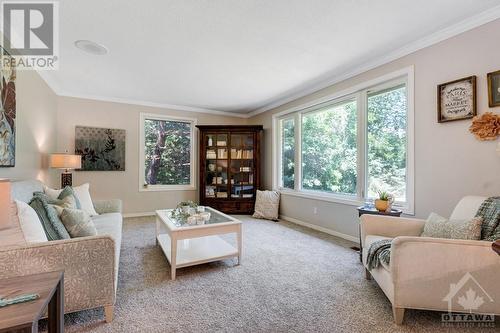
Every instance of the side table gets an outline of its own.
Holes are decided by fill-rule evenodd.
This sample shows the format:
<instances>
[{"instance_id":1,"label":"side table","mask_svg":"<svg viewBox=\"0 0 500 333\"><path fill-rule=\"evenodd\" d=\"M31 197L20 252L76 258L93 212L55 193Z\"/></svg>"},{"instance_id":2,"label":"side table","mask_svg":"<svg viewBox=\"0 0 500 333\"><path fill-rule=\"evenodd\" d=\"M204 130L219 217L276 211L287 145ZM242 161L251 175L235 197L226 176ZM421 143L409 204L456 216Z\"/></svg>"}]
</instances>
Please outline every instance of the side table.
<instances>
[{"instance_id":1,"label":"side table","mask_svg":"<svg viewBox=\"0 0 500 333\"><path fill-rule=\"evenodd\" d=\"M357 206L358 213L358 217L360 217L364 214L377 215L382 215L389 216L400 217L402 213L402 211L397 209L393 209L392 208L390 212L383 212L379 211L373 207L369 207L362 206L358 207ZM359 224L359 242L360 244L359 249L360 247L359 254L360 260L362 263L362 252L361 229Z\"/></svg>"},{"instance_id":2,"label":"side table","mask_svg":"<svg viewBox=\"0 0 500 333\"><path fill-rule=\"evenodd\" d=\"M492 243L492 248L496 253L500 255L500 240L496 240L496 241Z\"/></svg>"},{"instance_id":3,"label":"side table","mask_svg":"<svg viewBox=\"0 0 500 333\"><path fill-rule=\"evenodd\" d=\"M0 333L13 331L20 332L38 332L38 320L45 314L45 310L48 309L48 332L53 333L64 333L64 293L63 289L64 281L64 273L58 271L10 278L0 280L0 296L9 298L20 295L35 293L41 296L37 299L32 301L5 306L0 308Z\"/></svg>"}]
</instances>

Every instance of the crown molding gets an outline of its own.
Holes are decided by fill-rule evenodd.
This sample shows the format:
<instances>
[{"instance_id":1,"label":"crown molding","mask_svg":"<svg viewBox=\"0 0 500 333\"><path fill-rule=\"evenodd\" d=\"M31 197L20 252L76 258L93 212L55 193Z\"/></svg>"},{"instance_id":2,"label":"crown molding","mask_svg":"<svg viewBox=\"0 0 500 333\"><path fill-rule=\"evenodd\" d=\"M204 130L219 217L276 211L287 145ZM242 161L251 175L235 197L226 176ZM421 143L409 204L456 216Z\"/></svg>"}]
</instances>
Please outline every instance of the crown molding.
<instances>
[{"instance_id":1,"label":"crown molding","mask_svg":"<svg viewBox=\"0 0 500 333\"><path fill-rule=\"evenodd\" d=\"M319 91L330 86L348 79L388 63L435 44L463 33L500 18L500 5L468 18L441 30L410 43L383 56L368 61L350 70L338 73L332 73L329 79L321 79L312 81L311 83L295 90L299 90L279 98L272 102L247 114L252 117Z\"/></svg>"},{"instance_id":2,"label":"crown molding","mask_svg":"<svg viewBox=\"0 0 500 333\"><path fill-rule=\"evenodd\" d=\"M116 103L134 105L166 109L174 111L180 111L202 113L223 116L242 118L250 118L249 113L241 113L217 110L181 105L151 102L133 99L119 98L86 94L78 94L62 90L47 73L47 71L37 71L40 76L53 91L57 96L64 97L78 98L83 99L99 101Z\"/></svg>"}]
</instances>

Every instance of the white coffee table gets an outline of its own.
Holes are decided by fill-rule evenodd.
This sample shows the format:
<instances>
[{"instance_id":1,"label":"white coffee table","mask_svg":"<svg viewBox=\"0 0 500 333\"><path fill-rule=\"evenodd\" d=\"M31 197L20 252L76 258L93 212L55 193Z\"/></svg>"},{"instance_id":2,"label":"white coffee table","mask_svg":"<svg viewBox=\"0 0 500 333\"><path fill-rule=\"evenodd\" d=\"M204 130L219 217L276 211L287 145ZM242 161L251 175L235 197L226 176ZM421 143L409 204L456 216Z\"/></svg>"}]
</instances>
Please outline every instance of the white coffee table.
<instances>
[{"instance_id":1,"label":"white coffee table","mask_svg":"<svg viewBox=\"0 0 500 333\"><path fill-rule=\"evenodd\" d=\"M157 244L161 247L171 266L171 279L175 281L176 273L175 269L234 257L238 257L238 264L241 264L242 234L242 222L207 206L206 210L211 213L211 219L204 224L200 225L189 225L172 217L172 209L162 210L156 210L156 238ZM228 234L231 233L236 234L237 247L230 244L225 240L217 235Z\"/></svg>"}]
</instances>

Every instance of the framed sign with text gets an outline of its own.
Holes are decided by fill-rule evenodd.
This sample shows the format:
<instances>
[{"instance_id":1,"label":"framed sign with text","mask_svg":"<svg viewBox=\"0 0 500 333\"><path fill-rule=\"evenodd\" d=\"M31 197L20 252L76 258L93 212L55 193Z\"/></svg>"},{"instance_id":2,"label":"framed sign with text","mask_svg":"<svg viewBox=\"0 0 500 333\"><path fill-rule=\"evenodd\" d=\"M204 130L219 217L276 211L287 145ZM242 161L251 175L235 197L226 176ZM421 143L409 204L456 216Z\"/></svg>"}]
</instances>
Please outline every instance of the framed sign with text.
<instances>
[{"instance_id":1,"label":"framed sign with text","mask_svg":"<svg viewBox=\"0 0 500 333\"><path fill-rule=\"evenodd\" d=\"M437 95L438 103L437 107L438 111L438 122L441 123L445 122L472 118L477 114L476 99L476 75L464 78L438 85L437 90Z\"/></svg>"}]
</instances>

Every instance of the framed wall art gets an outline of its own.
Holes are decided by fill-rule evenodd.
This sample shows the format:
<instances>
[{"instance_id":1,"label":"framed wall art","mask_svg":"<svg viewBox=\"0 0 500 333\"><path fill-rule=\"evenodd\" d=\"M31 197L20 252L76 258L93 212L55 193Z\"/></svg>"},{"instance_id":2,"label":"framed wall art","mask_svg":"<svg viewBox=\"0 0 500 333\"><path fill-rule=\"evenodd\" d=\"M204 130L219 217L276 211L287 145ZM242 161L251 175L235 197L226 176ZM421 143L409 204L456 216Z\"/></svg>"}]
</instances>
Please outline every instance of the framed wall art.
<instances>
[{"instance_id":1,"label":"framed wall art","mask_svg":"<svg viewBox=\"0 0 500 333\"><path fill-rule=\"evenodd\" d=\"M476 89L476 75L441 84L437 88L437 97L438 105L437 104L438 115L437 113L439 123L473 118L477 114Z\"/></svg>"},{"instance_id":2,"label":"framed wall art","mask_svg":"<svg viewBox=\"0 0 500 333\"><path fill-rule=\"evenodd\" d=\"M488 91L489 107L496 107L500 106L500 70L495 72L489 73L487 75L488 87Z\"/></svg>"},{"instance_id":3,"label":"framed wall art","mask_svg":"<svg viewBox=\"0 0 500 333\"><path fill-rule=\"evenodd\" d=\"M16 137L16 89L15 85L16 75L16 69L8 59L12 58L8 52L0 46L0 63L2 67L0 69L0 92L1 96L0 101L0 167L15 167Z\"/></svg>"},{"instance_id":4,"label":"framed wall art","mask_svg":"<svg viewBox=\"0 0 500 333\"><path fill-rule=\"evenodd\" d=\"M122 129L115 129L92 127L76 126L75 131L75 154L82 155L82 168L78 171L125 171L125 142L126 132Z\"/></svg>"}]
</instances>

